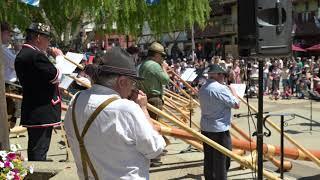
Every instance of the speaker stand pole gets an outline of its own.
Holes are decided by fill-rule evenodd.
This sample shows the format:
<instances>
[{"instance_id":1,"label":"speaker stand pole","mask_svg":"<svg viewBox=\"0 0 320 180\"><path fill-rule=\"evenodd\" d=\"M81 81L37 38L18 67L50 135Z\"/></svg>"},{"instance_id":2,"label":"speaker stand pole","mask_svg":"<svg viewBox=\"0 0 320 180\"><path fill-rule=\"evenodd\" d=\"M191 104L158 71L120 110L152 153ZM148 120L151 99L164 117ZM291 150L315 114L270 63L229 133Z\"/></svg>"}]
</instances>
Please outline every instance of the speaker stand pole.
<instances>
[{"instance_id":1,"label":"speaker stand pole","mask_svg":"<svg viewBox=\"0 0 320 180\"><path fill-rule=\"evenodd\" d=\"M263 59L259 58L258 57L259 67L259 80L258 99L258 106L257 125L257 145L258 157L257 161L258 169L258 180L263 180L263 71L264 63Z\"/></svg>"}]
</instances>

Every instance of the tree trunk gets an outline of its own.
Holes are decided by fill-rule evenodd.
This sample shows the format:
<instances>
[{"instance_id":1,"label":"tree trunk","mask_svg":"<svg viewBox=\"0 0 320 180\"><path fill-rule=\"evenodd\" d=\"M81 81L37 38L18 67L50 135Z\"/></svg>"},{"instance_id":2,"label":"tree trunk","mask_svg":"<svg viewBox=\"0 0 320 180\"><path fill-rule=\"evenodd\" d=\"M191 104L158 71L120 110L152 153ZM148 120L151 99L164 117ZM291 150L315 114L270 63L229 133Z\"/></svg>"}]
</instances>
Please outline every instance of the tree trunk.
<instances>
[{"instance_id":1,"label":"tree trunk","mask_svg":"<svg viewBox=\"0 0 320 180\"><path fill-rule=\"evenodd\" d=\"M56 31L54 27L46 15L46 14L43 8L41 8L40 13L46 24L50 26L52 34L53 34L54 38L60 41L61 41L61 39Z\"/></svg>"},{"instance_id":2,"label":"tree trunk","mask_svg":"<svg viewBox=\"0 0 320 180\"><path fill-rule=\"evenodd\" d=\"M5 91L4 72L4 56L2 48L0 48L0 150L8 150L10 149L9 138L9 131L8 120L7 109ZM2 44L2 40L0 35L0 44L1 46ZM0 34L1 34L1 28L0 30Z\"/></svg>"},{"instance_id":3,"label":"tree trunk","mask_svg":"<svg viewBox=\"0 0 320 180\"><path fill-rule=\"evenodd\" d=\"M66 30L64 32L64 36L63 40L64 38L63 43L66 48L69 44L70 46L70 38L72 26L72 21L69 21L66 26Z\"/></svg>"}]
</instances>

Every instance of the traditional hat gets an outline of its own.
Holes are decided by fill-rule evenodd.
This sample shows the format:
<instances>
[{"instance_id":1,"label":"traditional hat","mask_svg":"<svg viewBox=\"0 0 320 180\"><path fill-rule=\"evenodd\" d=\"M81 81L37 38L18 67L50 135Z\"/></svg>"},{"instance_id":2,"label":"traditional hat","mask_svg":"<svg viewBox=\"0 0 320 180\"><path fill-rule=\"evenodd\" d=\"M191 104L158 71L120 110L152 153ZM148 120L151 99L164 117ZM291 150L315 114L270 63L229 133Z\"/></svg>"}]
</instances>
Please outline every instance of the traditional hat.
<instances>
[{"instance_id":1,"label":"traditional hat","mask_svg":"<svg viewBox=\"0 0 320 180\"><path fill-rule=\"evenodd\" d=\"M221 66L217 64L214 64L210 66L209 69L208 73L220 73L227 74L227 71Z\"/></svg>"},{"instance_id":2,"label":"traditional hat","mask_svg":"<svg viewBox=\"0 0 320 180\"><path fill-rule=\"evenodd\" d=\"M31 23L29 27L25 30L28 32L28 31L31 32L35 32L40 34L44 34L45 35L50 36L50 26L46 25L42 23Z\"/></svg>"},{"instance_id":3,"label":"traditional hat","mask_svg":"<svg viewBox=\"0 0 320 180\"><path fill-rule=\"evenodd\" d=\"M149 51L151 51L159 53L163 55L166 55L164 48L160 43L154 42L153 42L149 48Z\"/></svg>"},{"instance_id":4,"label":"traditional hat","mask_svg":"<svg viewBox=\"0 0 320 180\"><path fill-rule=\"evenodd\" d=\"M144 78L138 77L133 58L131 57L129 53L122 49L118 47L113 47L111 50L107 51L107 53L101 57L101 60L98 66L100 72L103 72L112 74L116 74L133 77L134 78L138 80L142 80Z\"/></svg>"}]
</instances>

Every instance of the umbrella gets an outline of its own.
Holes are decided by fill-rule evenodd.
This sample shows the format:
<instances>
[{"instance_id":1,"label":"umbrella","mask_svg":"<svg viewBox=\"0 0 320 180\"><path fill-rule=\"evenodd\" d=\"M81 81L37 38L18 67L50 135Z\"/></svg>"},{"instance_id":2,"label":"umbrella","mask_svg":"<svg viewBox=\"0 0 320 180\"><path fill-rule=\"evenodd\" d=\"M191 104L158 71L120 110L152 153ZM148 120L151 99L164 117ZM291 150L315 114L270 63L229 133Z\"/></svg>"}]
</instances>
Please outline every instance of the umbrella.
<instances>
[{"instance_id":1,"label":"umbrella","mask_svg":"<svg viewBox=\"0 0 320 180\"><path fill-rule=\"evenodd\" d=\"M318 44L313 46L312 46L306 49L306 50L311 51L320 51L320 44Z\"/></svg>"},{"instance_id":2,"label":"umbrella","mask_svg":"<svg viewBox=\"0 0 320 180\"><path fill-rule=\"evenodd\" d=\"M295 45L292 45L292 51L295 51L306 52L306 50L299 47Z\"/></svg>"}]
</instances>

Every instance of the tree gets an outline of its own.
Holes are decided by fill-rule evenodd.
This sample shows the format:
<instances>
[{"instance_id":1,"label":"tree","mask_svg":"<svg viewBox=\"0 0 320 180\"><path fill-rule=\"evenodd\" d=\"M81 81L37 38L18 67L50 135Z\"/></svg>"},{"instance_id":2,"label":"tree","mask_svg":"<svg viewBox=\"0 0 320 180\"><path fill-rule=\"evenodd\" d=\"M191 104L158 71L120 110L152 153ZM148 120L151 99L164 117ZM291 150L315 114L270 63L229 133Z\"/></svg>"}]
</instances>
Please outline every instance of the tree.
<instances>
[{"instance_id":1,"label":"tree","mask_svg":"<svg viewBox=\"0 0 320 180\"><path fill-rule=\"evenodd\" d=\"M0 21L6 21L12 24L17 24L21 29L25 29L32 21L44 21L53 26L56 41L61 41L59 37L64 34L64 44L69 45L70 41L77 33L86 19L95 23L98 31L105 32L114 32L133 35L139 35L145 22L147 21L152 31L156 33L167 32L189 28L194 24L204 27L207 19L209 18L210 8L208 0L159 0L159 3L152 5L147 4L145 0L54 0L40 0L40 7L38 8L26 5L17 0L0 0ZM9 149L8 127L5 97L5 86L4 81L2 51L0 47L0 149ZM112 29L113 24L117 24L117 30Z\"/></svg>"}]
</instances>

